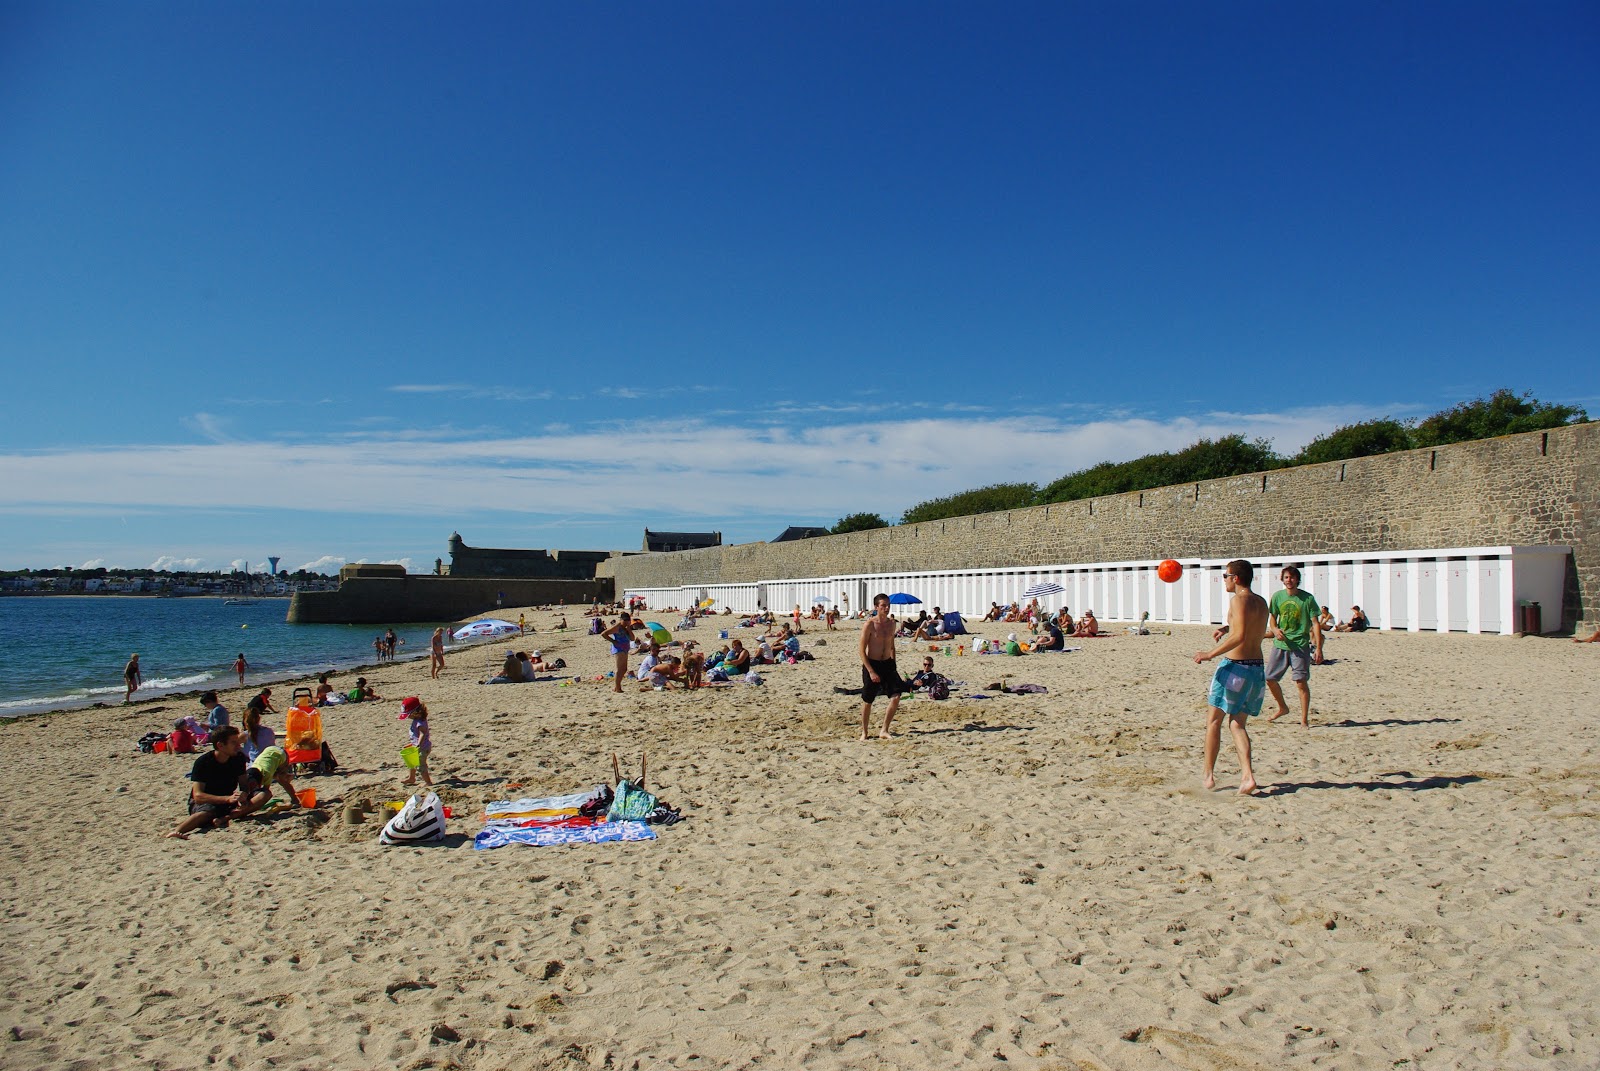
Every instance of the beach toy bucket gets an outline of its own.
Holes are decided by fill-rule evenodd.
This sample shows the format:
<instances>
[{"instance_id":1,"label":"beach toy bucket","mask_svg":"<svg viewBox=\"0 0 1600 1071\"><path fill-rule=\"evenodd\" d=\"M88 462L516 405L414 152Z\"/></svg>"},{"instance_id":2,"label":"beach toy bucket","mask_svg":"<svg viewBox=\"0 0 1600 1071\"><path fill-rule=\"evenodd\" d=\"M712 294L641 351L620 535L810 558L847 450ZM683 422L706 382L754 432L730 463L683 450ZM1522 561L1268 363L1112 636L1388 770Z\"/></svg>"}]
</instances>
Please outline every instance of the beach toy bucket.
<instances>
[{"instance_id":1,"label":"beach toy bucket","mask_svg":"<svg viewBox=\"0 0 1600 1071\"><path fill-rule=\"evenodd\" d=\"M400 753L404 763L408 768L415 769L419 767L420 763L420 753L418 748L414 745L407 745L401 749Z\"/></svg>"},{"instance_id":2,"label":"beach toy bucket","mask_svg":"<svg viewBox=\"0 0 1600 1071\"><path fill-rule=\"evenodd\" d=\"M152 751L155 753L165 753L168 749L168 741L163 739L152 742Z\"/></svg>"},{"instance_id":3,"label":"beach toy bucket","mask_svg":"<svg viewBox=\"0 0 1600 1071\"><path fill-rule=\"evenodd\" d=\"M307 808L315 808L317 801L317 791L314 787L298 790L297 796L301 806Z\"/></svg>"},{"instance_id":4,"label":"beach toy bucket","mask_svg":"<svg viewBox=\"0 0 1600 1071\"><path fill-rule=\"evenodd\" d=\"M719 638L725 640L729 638L729 631L725 629L719 631Z\"/></svg>"}]
</instances>

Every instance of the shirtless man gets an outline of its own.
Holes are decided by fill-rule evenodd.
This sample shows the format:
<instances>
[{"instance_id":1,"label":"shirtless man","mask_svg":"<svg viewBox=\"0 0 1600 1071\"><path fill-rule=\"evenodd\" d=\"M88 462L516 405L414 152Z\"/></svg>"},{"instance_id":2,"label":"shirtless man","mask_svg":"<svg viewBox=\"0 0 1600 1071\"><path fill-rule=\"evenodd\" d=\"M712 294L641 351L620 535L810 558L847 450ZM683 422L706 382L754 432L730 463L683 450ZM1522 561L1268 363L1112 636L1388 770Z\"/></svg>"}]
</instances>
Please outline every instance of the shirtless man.
<instances>
[{"instance_id":1,"label":"shirtless man","mask_svg":"<svg viewBox=\"0 0 1600 1071\"><path fill-rule=\"evenodd\" d=\"M1242 559L1229 562L1224 572L1224 584L1231 597L1227 622L1217 647L1208 652L1196 652L1193 660L1198 664L1225 655L1213 678L1208 699L1209 711L1205 739L1203 786L1208 790L1215 788L1214 766L1220 747L1221 725L1227 719L1241 766L1240 795L1253 795L1258 788L1251 765L1251 747L1245 718L1259 715L1265 690L1265 675L1261 648L1267 629L1269 616L1267 602L1250 590L1254 566Z\"/></svg>"},{"instance_id":2,"label":"shirtless man","mask_svg":"<svg viewBox=\"0 0 1600 1071\"><path fill-rule=\"evenodd\" d=\"M895 661L895 637L897 625L889 613L890 603L888 594L880 593L873 597L874 614L864 623L859 646L859 654L862 667L863 698L860 741L867 740L870 727L871 706L875 697L881 693L890 697L879 739L891 739L890 726L897 711L901 693L905 690L905 685L898 673Z\"/></svg>"}]
</instances>

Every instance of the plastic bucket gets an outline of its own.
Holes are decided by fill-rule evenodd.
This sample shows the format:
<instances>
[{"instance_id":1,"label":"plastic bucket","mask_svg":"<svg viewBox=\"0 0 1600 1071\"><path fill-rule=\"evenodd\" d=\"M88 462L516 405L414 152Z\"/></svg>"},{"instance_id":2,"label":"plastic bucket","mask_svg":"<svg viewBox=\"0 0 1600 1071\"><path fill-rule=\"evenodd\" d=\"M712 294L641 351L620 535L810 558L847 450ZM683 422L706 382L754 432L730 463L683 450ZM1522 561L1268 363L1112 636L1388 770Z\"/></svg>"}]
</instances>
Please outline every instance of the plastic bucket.
<instances>
[{"instance_id":1,"label":"plastic bucket","mask_svg":"<svg viewBox=\"0 0 1600 1071\"><path fill-rule=\"evenodd\" d=\"M317 801L317 790L314 788L307 788L298 790L297 797L302 807L309 808L315 808Z\"/></svg>"},{"instance_id":2,"label":"plastic bucket","mask_svg":"<svg viewBox=\"0 0 1600 1071\"><path fill-rule=\"evenodd\" d=\"M415 769L419 767L420 763L420 753L418 748L414 745L407 745L401 749L400 754L404 763L408 768Z\"/></svg>"},{"instance_id":3,"label":"plastic bucket","mask_svg":"<svg viewBox=\"0 0 1600 1071\"><path fill-rule=\"evenodd\" d=\"M719 631L719 638L725 640L729 638L729 631L725 629Z\"/></svg>"}]
</instances>

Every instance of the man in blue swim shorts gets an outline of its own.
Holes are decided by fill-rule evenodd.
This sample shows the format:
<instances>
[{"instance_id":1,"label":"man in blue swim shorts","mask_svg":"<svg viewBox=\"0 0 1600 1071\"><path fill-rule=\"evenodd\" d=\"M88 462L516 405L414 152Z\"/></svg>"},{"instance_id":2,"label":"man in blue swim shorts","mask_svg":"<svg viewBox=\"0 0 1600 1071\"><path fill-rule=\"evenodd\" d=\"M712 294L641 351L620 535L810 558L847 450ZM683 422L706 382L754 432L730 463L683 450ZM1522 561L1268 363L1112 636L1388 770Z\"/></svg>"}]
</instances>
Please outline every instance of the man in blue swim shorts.
<instances>
[{"instance_id":1,"label":"man in blue swim shorts","mask_svg":"<svg viewBox=\"0 0 1600 1071\"><path fill-rule=\"evenodd\" d=\"M1240 795L1253 795L1257 788L1251 765L1251 745L1245 720L1260 713L1265 689L1265 674L1261 650L1269 619L1267 602L1251 591L1253 565L1241 558L1227 563L1222 578L1230 597L1226 627L1219 632L1220 645L1208 652L1197 652L1193 660L1198 664L1221 656L1222 661L1215 672L1208 697L1209 711L1205 739L1203 786L1209 790L1215 788L1214 767L1220 748L1221 726L1227 720L1241 765Z\"/></svg>"}]
</instances>

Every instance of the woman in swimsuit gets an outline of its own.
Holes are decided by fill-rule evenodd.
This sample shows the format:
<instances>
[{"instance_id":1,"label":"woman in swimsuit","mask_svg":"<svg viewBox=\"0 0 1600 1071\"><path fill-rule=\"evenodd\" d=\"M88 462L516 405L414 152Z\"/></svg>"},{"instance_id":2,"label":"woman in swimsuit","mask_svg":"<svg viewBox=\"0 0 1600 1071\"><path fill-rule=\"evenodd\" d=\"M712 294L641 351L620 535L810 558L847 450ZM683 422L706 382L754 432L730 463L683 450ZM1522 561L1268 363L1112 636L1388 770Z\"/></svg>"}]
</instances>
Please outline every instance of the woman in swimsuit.
<instances>
[{"instance_id":1,"label":"woman in swimsuit","mask_svg":"<svg viewBox=\"0 0 1600 1071\"><path fill-rule=\"evenodd\" d=\"M628 674L628 658L632 645L632 632L641 625L624 610L616 623L602 631L601 635L610 642L612 654L616 657L613 692L622 693L622 681Z\"/></svg>"}]
</instances>

